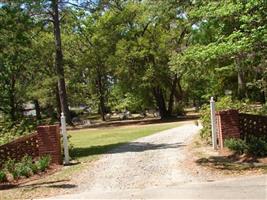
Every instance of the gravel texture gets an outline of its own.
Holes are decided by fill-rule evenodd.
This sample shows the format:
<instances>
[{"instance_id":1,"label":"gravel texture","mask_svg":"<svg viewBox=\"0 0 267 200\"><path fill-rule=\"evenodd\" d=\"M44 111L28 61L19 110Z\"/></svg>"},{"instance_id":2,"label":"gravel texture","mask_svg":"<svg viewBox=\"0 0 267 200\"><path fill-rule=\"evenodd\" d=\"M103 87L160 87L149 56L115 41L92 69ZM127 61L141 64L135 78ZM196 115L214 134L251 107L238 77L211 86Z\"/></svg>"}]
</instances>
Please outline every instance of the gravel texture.
<instances>
[{"instance_id":1,"label":"gravel texture","mask_svg":"<svg viewBox=\"0 0 267 200\"><path fill-rule=\"evenodd\" d=\"M185 147L188 141L198 132L199 128L190 122L189 123L185 123L178 127L157 133L150 136L144 137L135 141L122 146L111 151L93 164L88 170L77 176L75 179L79 181L78 190L82 192L91 191L113 191L135 189L140 189L169 186L176 184L190 182L195 179L193 177L187 174L179 167L185 158Z\"/></svg>"},{"instance_id":2,"label":"gravel texture","mask_svg":"<svg viewBox=\"0 0 267 200\"><path fill-rule=\"evenodd\" d=\"M214 181L210 182L204 181L201 177L190 175L185 170L183 163L187 158L186 147L192 137L197 134L200 128L191 123L190 123L146 137L140 139L115 149L104 156L85 171L74 179L77 181L78 188L74 193L61 196L56 196L49 199L267 199L267 194L265 189L267 185L267 175L261 176L238 178L220 181Z\"/></svg>"}]
</instances>

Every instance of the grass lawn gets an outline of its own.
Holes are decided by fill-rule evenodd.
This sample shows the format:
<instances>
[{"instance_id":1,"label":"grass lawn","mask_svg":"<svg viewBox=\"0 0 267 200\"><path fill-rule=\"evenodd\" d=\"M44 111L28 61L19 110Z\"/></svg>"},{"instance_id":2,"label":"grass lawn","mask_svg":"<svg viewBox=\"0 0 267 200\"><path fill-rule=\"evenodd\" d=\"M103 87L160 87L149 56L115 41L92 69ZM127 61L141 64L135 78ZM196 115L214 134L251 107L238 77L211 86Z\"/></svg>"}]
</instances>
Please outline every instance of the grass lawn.
<instances>
[{"instance_id":1,"label":"grass lawn","mask_svg":"<svg viewBox=\"0 0 267 200\"><path fill-rule=\"evenodd\" d=\"M178 126L182 122L174 122L172 123L167 123L147 125L137 125L117 127L106 128L90 129L68 132L71 136L70 141L74 148L71 152L71 155L76 159L82 161L86 161L91 160L97 155L102 154L115 147L145 136L147 136L157 132Z\"/></svg>"},{"instance_id":2,"label":"grass lawn","mask_svg":"<svg viewBox=\"0 0 267 200\"><path fill-rule=\"evenodd\" d=\"M157 132L176 127L187 122L172 122L170 123L163 123L147 125L136 125L115 127L103 128L87 129L67 132L71 135L70 141L73 147L71 154L74 158L81 162L80 164L66 167L54 174L18 187L12 189L0 191L0 200L5 199L13 199L17 198L21 199L39 197L54 195L73 191L77 185L73 184L71 180L75 179L75 174L82 173L82 170L89 166L91 162L100 158L101 154L104 154L108 151L118 146L142 137L150 135Z\"/></svg>"}]
</instances>

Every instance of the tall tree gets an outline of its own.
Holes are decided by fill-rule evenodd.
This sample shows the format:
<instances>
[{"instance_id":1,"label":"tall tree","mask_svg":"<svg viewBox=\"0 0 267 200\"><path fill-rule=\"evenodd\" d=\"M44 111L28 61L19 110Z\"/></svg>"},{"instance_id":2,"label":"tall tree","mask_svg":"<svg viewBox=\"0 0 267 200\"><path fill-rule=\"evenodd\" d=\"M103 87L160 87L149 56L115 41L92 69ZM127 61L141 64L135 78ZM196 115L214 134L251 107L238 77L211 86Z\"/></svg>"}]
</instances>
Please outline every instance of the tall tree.
<instances>
[{"instance_id":1,"label":"tall tree","mask_svg":"<svg viewBox=\"0 0 267 200\"><path fill-rule=\"evenodd\" d=\"M54 36L56 53L55 60L55 66L58 78L58 90L61 107L61 109L64 113L66 117L66 120L68 124L72 124L70 113L68 105L68 101L66 89L65 79L63 63L63 57L61 39L60 23L59 16L59 4L58 0L52 0L52 5L51 3L52 10L52 14L54 29Z\"/></svg>"},{"instance_id":2,"label":"tall tree","mask_svg":"<svg viewBox=\"0 0 267 200\"><path fill-rule=\"evenodd\" d=\"M3 5L0 9L0 49L1 47L0 56L0 111L10 118L12 121L16 121L21 113L21 109L24 102L28 81L29 81L28 76L31 71L27 65L31 58L31 39L32 35L33 21L27 15L18 5L14 4L9 4L7 5Z\"/></svg>"}]
</instances>

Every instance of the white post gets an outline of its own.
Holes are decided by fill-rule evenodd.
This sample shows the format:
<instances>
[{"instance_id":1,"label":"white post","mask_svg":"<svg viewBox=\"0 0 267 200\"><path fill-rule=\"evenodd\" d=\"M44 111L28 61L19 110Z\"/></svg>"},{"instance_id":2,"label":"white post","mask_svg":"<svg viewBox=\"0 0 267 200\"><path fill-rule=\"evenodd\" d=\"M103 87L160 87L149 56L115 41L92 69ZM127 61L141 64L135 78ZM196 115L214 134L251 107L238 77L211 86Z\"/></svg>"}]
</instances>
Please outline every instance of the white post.
<instances>
[{"instance_id":1,"label":"white post","mask_svg":"<svg viewBox=\"0 0 267 200\"><path fill-rule=\"evenodd\" d=\"M217 137L216 133L217 135L216 128L216 123L215 108L215 102L212 96L210 100L211 117L211 121L212 137L212 141L213 149L217 149Z\"/></svg>"},{"instance_id":2,"label":"white post","mask_svg":"<svg viewBox=\"0 0 267 200\"><path fill-rule=\"evenodd\" d=\"M65 157L64 162L65 160L64 164L69 164L69 159L70 161L69 156L68 141L67 136L66 125L66 121L63 111L61 114L61 132L63 137L64 153L64 159Z\"/></svg>"}]
</instances>

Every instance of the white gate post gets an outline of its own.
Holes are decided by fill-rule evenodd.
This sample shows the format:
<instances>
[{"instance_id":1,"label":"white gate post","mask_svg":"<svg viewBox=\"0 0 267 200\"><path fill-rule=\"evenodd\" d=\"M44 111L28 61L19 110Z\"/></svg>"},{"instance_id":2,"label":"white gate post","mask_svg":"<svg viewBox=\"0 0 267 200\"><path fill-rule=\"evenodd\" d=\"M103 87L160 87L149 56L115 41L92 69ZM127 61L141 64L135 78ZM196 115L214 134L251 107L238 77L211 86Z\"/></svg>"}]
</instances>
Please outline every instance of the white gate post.
<instances>
[{"instance_id":1,"label":"white gate post","mask_svg":"<svg viewBox=\"0 0 267 200\"><path fill-rule=\"evenodd\" d=\"M215 102L212 96L210 100L211 117L211 121L212 137L212 141L213 149L217 149L217 138L216 123L215 108Z\"/></svg>"},{"instance_id":2,"label":"white gate post","mask_svg":"<svg viewBox=\"0 0 267 200\"><path fill-rule=\"evenodd\" d=\"M64 159L65 157L64 162L65 160L64 164L69 164L69 159L70 161L69 156L68 141L67 136L66 125L66 121L63 111L61 114L61 132L63 137L64 153Z\"/></svg>"}]
</instances>

